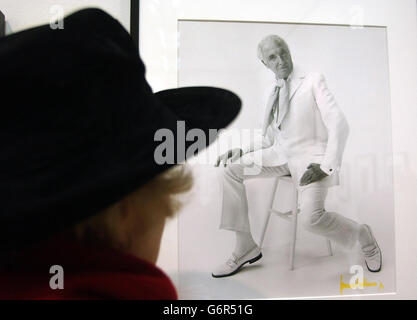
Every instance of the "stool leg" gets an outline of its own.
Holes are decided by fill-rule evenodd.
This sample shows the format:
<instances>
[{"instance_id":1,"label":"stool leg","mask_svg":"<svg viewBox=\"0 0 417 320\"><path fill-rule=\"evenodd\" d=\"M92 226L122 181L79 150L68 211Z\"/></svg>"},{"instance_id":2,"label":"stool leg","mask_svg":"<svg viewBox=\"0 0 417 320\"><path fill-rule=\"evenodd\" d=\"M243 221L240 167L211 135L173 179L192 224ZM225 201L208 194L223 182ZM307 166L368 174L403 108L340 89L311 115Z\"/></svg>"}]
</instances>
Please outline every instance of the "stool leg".
<instances>
[{"instance_id":1,"label":"stool leg","mask_svg":"<svg viewBox=\"0 0 417 320\"><path fill-rule=\"evenodd\" d=\"M269 223L270 218L272 213L270 212L269 211L267 218L266 217L266 222L264 224L261 236L260 245L259 243L259 248L262 249L263 245L263 243L266 232L267 227Z\"/></svg>"},{"instance_id":2,"label":"stool leg","mask_svg":"<svg viewBox=\"0 0 417 320\"><path fill-rule=\"evenodd\" d=\"M294 197L292 215L292 238L290 252L290 270L294 270L295 250L296 242L297 230L297 226L298 206L298 191L296 187L294 187Z\"/></svg>"},{"instance_id":3,"label":"stool leg","mask_svg":"<svg viewBox=\"0 0 417 320\"><path fill-rule=\"evenodd\" d=\"M327 240L327 244L328 250L330 256L333 256L333 252L331 242L328 238Z\"/></svg>"},{"instance_id":4,"label":"stool leg","mask_svg":"<svg viewBox=\"0 0 417 320\"><path fill-rule=\"evenodd\" d=\"M278 186L279 178L275 178L277 179L275 180L272 195L270 201L269 211L266 220L262 229L261 238L260 242L259 247L262 248L264 239L269 222L272 212L270 211L273 207L273 204L275 196L276 191Z\"/></svg>"}]
</instances>

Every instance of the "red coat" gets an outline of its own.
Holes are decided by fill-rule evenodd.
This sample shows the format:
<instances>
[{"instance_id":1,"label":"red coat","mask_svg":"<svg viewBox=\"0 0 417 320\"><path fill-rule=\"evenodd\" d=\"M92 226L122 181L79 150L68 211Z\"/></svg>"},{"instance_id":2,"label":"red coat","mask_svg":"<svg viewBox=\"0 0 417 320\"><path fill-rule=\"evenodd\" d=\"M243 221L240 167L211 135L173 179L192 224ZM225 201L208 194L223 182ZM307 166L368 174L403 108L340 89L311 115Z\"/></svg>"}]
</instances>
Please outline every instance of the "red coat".
<instances>
[{"instance_id":1,"label":"red coat","mask_svg":"<svg viewBox=\"0 0 417 320\"><path fill-rule=\"evenodd\" d=\"M11 272L2 266L0 270L0 299L147 299L168 300L177 299L177 293L171 281L164 272L153 264L128 254L107 248L87 246L56 238L29 250L17 258L16 266ZM51 289L49 283L54 274L49 274L52 265L61 265L64 272L64 289Z\"/></svg>"}]
</instances>

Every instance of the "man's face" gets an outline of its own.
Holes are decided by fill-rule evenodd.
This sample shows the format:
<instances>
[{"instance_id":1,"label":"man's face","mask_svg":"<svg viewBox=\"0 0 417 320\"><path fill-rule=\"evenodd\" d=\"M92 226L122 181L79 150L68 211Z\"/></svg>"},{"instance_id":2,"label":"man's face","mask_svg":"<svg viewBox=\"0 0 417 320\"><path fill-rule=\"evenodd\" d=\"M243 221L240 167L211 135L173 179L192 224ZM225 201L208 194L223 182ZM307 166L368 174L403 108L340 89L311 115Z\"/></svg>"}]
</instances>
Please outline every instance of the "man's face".
<instances>
[{"instance_id":1,"label":"man's face","mask_svg":"<svg viewBox=\"0 0 417 320\"><path fill-rule=\"evenodd\" d=\"M277 46L275 42L271 41L264 45L262 52L262 61L268 69L270 69L275 75L277 79L286 79L293 70L293 64L291 56L289 52L285 47Z\"/></svg>"}]
</instances>

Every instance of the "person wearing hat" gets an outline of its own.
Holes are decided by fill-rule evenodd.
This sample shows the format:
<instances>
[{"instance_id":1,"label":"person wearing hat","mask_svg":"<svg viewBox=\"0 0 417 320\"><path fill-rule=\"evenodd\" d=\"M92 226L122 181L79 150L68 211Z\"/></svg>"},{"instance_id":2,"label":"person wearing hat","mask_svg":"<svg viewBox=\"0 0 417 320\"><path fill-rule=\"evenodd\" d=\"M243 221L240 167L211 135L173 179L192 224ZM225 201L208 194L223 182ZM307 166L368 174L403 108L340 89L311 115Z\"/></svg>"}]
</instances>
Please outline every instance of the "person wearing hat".
<instances>
[{"instance_id":1,"label":"person wearing hat","mask_svg":"<svg viewBox=\"0 0 417 320\"><path fill-rule=\"evenodd\" d=\"M29 29L0 39L0 67L2 74L0 85L2 96L0 124L0 238L0 299L178 299L176 289L165 273L155 265L165 221L178 210L180 203L175 196L189 190L193 184L191 174L182 163L186 160L185 156L175 151L181 142L186 149L193 141L176 141L172 148L176 156L176 164L155 162L155 151L160 143L154 135L161 128L170 130L176 135L178 121L184 121L186 130L197 128L208 134L209 130L225 128L240 111L241 101L236 95L224 89L207 87L192 87L167 90L154 94L145 79L145 69L133 40L120 23L99 9L86 9L74 13L65 18L64 29L53 30L47 25Z\"/></svg>"}]
</instances>

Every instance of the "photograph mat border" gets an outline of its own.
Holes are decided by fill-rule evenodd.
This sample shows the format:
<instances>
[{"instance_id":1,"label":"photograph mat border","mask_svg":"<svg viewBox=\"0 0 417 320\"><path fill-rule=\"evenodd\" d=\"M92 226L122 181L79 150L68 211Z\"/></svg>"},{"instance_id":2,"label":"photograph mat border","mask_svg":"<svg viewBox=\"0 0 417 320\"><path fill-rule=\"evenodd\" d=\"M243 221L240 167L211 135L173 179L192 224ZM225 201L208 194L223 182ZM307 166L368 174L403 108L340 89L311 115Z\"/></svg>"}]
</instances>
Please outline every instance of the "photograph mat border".
<instances>
[{"instance_id":1,"label":"photograph mat border","mask_svg":"<svg viewBox=\"0 0 417 320\"><path fill-rule=\"evenodd\" d=\"M140 33L139 27L140 23L139 19L140 11L140 1L138 0L130 0L130 33L138 48L139 46L139 31Z\"/></svg>"},{"instance_id":2,"label":"photograph mat border","mask_svg":"<svg viewBox=\"0 0 417 320\"><path fill-rule=\"evenodd\" d=\"M277 21L267 21L235 20L227 20L205 19L190 19L180 18L176 21L179 22L188 22L186 21L195 22L220 22L241 23L245 23L268 24L284 24L288 25L292 24L297 25L311 25L330 26L353 27L362 27L367 28L365 27L382 28L387 28L387 26L383 25L356 25L348 24L326 23L316 23L318 22L310 23L299 22Z\"/></svg>"}]
</instances>

